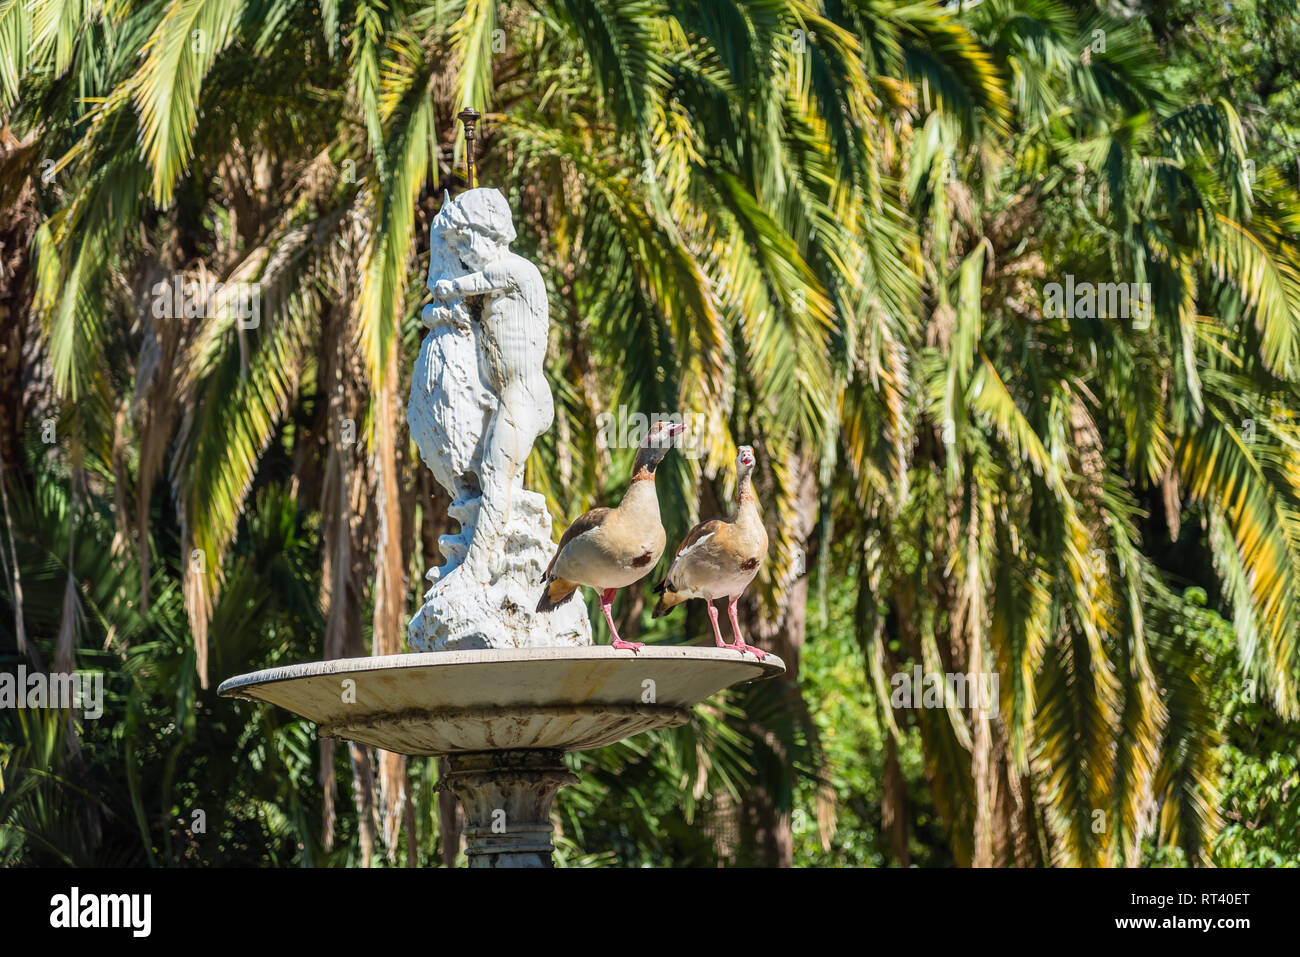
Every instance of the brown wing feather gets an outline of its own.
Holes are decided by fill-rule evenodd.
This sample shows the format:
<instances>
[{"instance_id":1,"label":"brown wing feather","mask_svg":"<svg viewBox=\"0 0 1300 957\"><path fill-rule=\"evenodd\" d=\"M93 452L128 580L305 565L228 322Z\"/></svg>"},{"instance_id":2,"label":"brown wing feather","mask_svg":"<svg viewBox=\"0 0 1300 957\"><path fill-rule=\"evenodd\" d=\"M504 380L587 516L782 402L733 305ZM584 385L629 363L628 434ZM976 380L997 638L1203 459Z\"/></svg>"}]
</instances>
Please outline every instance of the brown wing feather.
<instances>
[{"instance_id":1,"label":"brown wing feather","mask_svg":"<svg viewBox=\"0 0 1300 957\"><path fill-rule=\"evenodd\" d=\"M600 525L612 510L610 507L597 507L578 517L564 532L554 554L543 575L543 581L548 580L558 558L568 543L578 536Z\"/></svg>"},{"instance_id":2,"label":"brown wing feather","mask_svg":"<svg viewBox=\"0 0 1300 957\"><path fill-rule=\"evenodd\" d=\"M717 532L719 528L727 524L724 520L714 519L699 524L690 531L680 544L675 554L680 555L682 551L703 537Z\"/></svg>"},{"instance_id":3,"label":"brown wing feather","mask_svg":"<svg viewBox=\"0 0 1300 957\"><path fill-rule=\"evenodd\" d=\"M699 524L692 528L676 549L674 561L663 579L655 589L657 593L664 593L665 589L673 590L672 577L676 567L677 556L680 556L683 551L707 535L715 533L728 523L724 520L720 519L713 519Z\"/></svg>"}]
</instances>

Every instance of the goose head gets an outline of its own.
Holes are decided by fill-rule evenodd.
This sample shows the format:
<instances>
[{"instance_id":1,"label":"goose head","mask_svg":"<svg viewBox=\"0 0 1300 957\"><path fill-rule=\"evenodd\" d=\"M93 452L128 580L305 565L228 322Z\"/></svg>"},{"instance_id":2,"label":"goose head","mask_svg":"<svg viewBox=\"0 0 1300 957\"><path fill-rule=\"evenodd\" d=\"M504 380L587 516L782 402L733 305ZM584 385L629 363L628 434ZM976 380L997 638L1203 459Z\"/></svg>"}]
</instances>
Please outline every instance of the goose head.
<instances>
[{"instance_id":1,"label":"goose head","mask_svg":"<svg viewBox=\"0 0 1300 957\"><path fill-rule=\"evenodd\" d=\"M672 447L685 428L683 424L659 420L654 423L643 440L639 448L633 473L649 470L652 474L658 464Z\"/></svg>"},{"instance_id":2,"label":"goose head","mask_svg":"<svg viewBox=\"0 0 1300 957\"><path fill-rule=\"evenodd\" d=\"M743 478L749 476L753 469L756 461L754 451L751 446L746 445L738 447L738 452L736 461L738 477Z\"/></svg>"}]
</instances>

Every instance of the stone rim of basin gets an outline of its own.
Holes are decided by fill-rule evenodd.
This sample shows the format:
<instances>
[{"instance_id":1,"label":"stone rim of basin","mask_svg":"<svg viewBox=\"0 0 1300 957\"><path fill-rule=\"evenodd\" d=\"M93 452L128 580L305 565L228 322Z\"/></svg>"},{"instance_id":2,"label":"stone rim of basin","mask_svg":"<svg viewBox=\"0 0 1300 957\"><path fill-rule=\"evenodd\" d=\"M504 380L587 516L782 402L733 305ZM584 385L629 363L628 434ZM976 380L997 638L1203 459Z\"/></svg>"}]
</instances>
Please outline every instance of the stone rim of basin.
<instances>
[{"instance_id":1,"label":"stone rim of basin","mask_svg":"<svg viewBox=\"0 0 1300 957\"><path fill-rule=\"evenodd\" d=\"M334 659L273 668L231 678L219 685L219 695L272 703L319 724L321 736L344 738L406 754L421 755L524 749L589 750L647 730L684 724L695 705L731 685L774 677L786 671L783 661L771 654L762 660L727 649L681 645L647 646L637 654L602 646L448 651Z\"/></svg>"}]
</instances>

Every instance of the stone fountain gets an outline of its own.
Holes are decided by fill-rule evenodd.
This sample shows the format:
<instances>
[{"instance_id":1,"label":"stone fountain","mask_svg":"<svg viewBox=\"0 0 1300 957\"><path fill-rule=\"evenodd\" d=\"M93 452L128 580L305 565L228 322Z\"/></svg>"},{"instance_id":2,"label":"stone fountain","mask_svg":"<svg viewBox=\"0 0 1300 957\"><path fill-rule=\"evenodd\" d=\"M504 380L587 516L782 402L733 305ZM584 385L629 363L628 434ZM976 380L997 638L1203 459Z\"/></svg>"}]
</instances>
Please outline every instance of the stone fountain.
<instances>
[{"instance_id":1,"label":"stone fountain","mask_svg":"<svg viewBox=\"0 0 1300 957\"><path fill-rule=\"evenodd\" d=\"M319 724L320 733L407 755L446 755L450 769L442 783L456 794L466 812L466 851L470 867L544 867L552 865L550 808L557 789L578 779L564 765L563 752L597 748L645 731L685 724L696 704L730 685L781 674L785 665L774 655L758 659L715 647L646 646L637 653L594 645L584 604L575 600L546 615L534 613L543 571L553 552L551 518L543 497L523 486L524 464L535 441L553 422L553 402L543 369L549 324L545 283L534 264L508 250L515 236L510 209L500 191L473 187L473 112L465 111L470 189L444 202L431 227L428 286L435 300L421 313L427 332L414 368L407 419L423 460L453 500L448 512L461 527L439 541L445 564L428 572L430 587L408 627L409 654L321 661L255 672L222 682L219 694L275 704Z\"/></svg>"}]
</instances>

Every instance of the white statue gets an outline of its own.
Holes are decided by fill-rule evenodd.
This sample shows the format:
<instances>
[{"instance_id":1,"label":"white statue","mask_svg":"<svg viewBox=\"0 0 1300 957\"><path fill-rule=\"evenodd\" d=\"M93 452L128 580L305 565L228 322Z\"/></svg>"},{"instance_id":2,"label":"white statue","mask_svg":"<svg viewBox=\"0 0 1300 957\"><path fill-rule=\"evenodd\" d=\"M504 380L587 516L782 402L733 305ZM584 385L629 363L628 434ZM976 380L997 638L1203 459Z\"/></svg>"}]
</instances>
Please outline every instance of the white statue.
<instances>
[{"instance_id":1,"label":"white statue","mask_svg":"<svg viewBox=\"0 0 1300 957\"><path fill-rule=\"evenodd\" d=\"M590 626L582 603L575 603L562 615L534 615L539 580L552 552L551 519L542 496L523 488L524 465L535 440L553 422L553 403L543 370L549 322L545 286L537 267L508 249L515 236L509 208L499 190L479 188L445 200L431 227L428 285L435 299L421 314L428 329L414 370L407 419L423 460L453 499L449 514L460 523L460 532L439 538L446 564L427 572L432 584L408 628L411 647L422 650L591 644Z\"/></svg>"}]
</instances>

